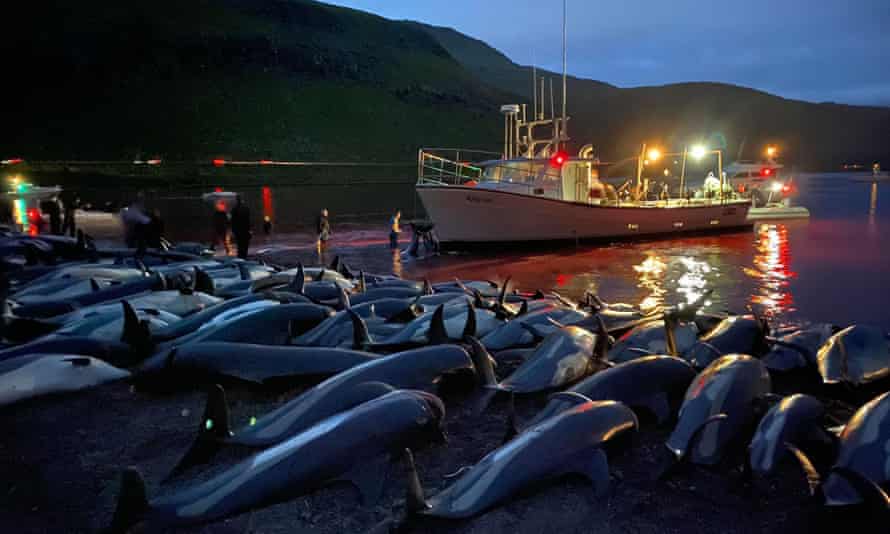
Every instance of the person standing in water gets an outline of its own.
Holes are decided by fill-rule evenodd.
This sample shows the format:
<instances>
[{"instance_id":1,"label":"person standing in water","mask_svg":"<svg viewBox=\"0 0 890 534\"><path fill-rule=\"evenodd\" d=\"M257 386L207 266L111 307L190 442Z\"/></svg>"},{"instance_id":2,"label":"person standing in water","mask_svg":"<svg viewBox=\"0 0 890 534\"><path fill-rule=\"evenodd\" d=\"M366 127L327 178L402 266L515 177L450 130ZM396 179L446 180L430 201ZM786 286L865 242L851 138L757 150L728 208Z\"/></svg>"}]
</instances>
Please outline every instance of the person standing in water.
<instances>
[{"instance_id":1,"label":"person standing in water","mask_svg":"<svg viewBox=\"0 0 890 534\"><path fill-rule=\"evenodd\" d=\"M238 258L247 259L249 246L252 235L251 229L250 212L248 207L243 203L240 194L236 198L236 203L231 214L231 219L232 233L236 242Z\"/></svg>"},{"instance_id":2,"label":"person standing in water","mask_svg":"<svg viewBox=\"0 0 890 534\"><path fill-rule=\"evenodd\" d=\"M394 216L390 220L390 232L389 236L390 240L390 249L397 249L399 245L398 240L399 242L400 227L399 225L401 216L401 212L397 211Z\"/></svg>"},{"instance_id":3,"label":"person standing in water","mask_svg":"<svg viewBox=\"0 0 890 534\"><path fill-rule=\"evenodd\" d=\"M319 252L327 248L327 243L331 236L331 229L328 217L328 211L326 208L321 210L321 212L317 220L317 248Z\"/></svg>"}]
</instances>

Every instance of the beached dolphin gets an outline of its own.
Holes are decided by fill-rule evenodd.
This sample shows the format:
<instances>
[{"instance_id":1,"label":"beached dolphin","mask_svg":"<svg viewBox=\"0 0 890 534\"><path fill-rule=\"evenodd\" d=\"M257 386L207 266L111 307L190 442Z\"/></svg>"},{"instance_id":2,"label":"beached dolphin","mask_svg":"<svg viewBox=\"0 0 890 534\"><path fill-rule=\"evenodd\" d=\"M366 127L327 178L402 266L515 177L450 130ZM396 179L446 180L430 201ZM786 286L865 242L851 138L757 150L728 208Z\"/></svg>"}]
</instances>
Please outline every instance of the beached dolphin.
<instances>
[{"instance_id":1,"label":"beached dolphin","mask_svg":"<svg viewBox=\"0 0 890 534\"><path fill-rule=\"evenodd\" d=\"M426 313L404 326L400 325L394 334L379 336L383 339L374 339L371 334L368 323L352 310L347 310L353 322L353 339L352 348L362 350L372 350L378 352L392 352L420 346L443 344L477 335L477 313L471 302L464 300L465 306L440 305L431 313ZM489 325L493 315L489 312L490 316L485 316L485 324ZM392 325L383 324L384 332L392 330Z\"/></svg>"},{"instance_id":2,"label":"beached dolphin","mask_svg":"<svg viewBox=\"0 0 890 534\"><path fill-rule=\"evenodd\" d=\"M792 458L786 445L790 444L800 448L813 441L831 444L831 440L820 424L826 410L821 402L815 398L805 394L796 394L786 397L770 408L759 424L749 446L749 464L754 473L765 475L772 473L784 458Z\"/></svg>"},{"instance_id":3,"label":"beached dolphin","mask_svg":"<svg viewBox=\"0 0 890 534\"><path fill-rule=\"evenodd\" d=\"M632 408L643 408L653 414L660 424L670 419L696 373L687 361L676 357L661 355L650 355L625 362L599 372L585 379L567 390L570 395L576 393L592 400L613 400L618 401ZM564 410L568 406L575 404L575 399L567 399L564 395L554 394L546 406L527 424L530 426Z\"/></svg>"},{"instance_id":4,"label":"beached dolphin","mask_svg":"<svg viewBox=\"0 0 890 534\"><path fill-rule=\"evenodd\" d=\"M444 376L462 372L474 372L476 368L469 354L462 348L455 345L440 345L388 355L350 368L322 382L274 410L257 418L252 424L232 433L228 425L228 409L223 395L214 390L209 397L205 414L214 421L208 426L206 420L201 423L197 440L173 472L179 472L192 465L205 462L225 445L239 445L261 448L276 444L328 417L379 395L379 388L359 387L363 384L383 382L397 388L433 388Z\"/></svg>"},{"instance_id":5,"label":"beached dolphin","mask_svg":"<svg viewBox=\"0 0 890 534\"><path fill-rule=\"evenodd\" d=\"M862 406L855 412L838 437L838 458L823 483L821 478L805 454L791 444L787 447L794 453L806 473L812 493L820 490L826 505L833 506L857 505L864 502L885 512L890 511L890 441L890 392L878 396ZM883 521L886 525L886 518L876 518L875 521Z\"/></svg>"},{"instance_id":6,"label":"beached dolphin","mask_svg":"<svg viewBox=\"0 0 890 534\"><path fill-rule=\"evenodd\" d=\"M177 322L152 332L152 339L157 343L168 341L190 334L202 328L213 326L215 321L224 321L241 314L267 307L275 306L282 302L268 294L253 294L222 302L217 304L196 313L190 315Z\"/></svg>"},{"instance_id":7,"label":"beached dolphin","mask_svg":"<svg viewBox=\"0 0 890 534\"><path fill-rule=\"evenodd\" d=\"M133 298L139 295L147 295L151 292L166 289L168 283L160 274L150 277L141 277L136 280L109 286L99 290L81 294L67 299L49 301L12 307L11 311L17 318L40 319L58 318L55 322L61 324L73 312L82 310L111 301L116 303L123 298Z\"/></svg>"},{"instance_id":8,"label":"beached dolphin","mask_svg":"<svg viewBox=\"0 0 890 534\"><path fill-rule=\"evenodd\" d=\"M673 326L666 326L663 320L646 322L637 326L618 339L609 352L609 360L618 363L625 362L648 355L657 354L670 354L667 328L672 328L676 350L679 355L689 350L698 340L698 330L694 323L686 323Z\"/></svg>"},{"instance_id":9,"label":"beached dolphin","mask_svg":"<svg viewBox=\"0 0 890 534\"><path fill-rule=\"evenodd\" d=\"M119 500L109 532L124 532L141 523L146 531L158 531L180 526L207 523L297 497L339 480L350 481L358 487L367 501L374 502L386 474L387 456L400 448L423 444L441 436L441 423L444 416L444 405L438 397L422 391L396 390L320 421L310 428L292 435L277 445L254 455L203 482L192 484L171 494L148 501L145 486L138 472L132 469L124 472Z\"/></svg>"},{"instance_id":10,"label":"beached dolphin","mask_svg":"<svg viewBox=\"0 0 890 534\"><path fill-rule=\"evenodd\" d=\"M527 347L543 339L539 335L544 335L557 331L561 325L570 325L589 317L586 313L568 308L549 307L533 311L505 323L481 338L482 343L488 350L497 351L506 349ZM528 328L532 326L539 336L537 336Z\"/></svg>"},{"instance_id":11,"label":"beached dolphin","mask_svg":"<svg viewBox=\"0 0 890 534\"><path fill-rule=\"evenodd\" d=\"M854 385L866 384L890 375L890 345L884 333L878 328L862 325L853 325L834 334L817 352L818 369L825 383L830 384L839 382Z\"/></svg>"},{"instance_id":12,"label":"beached dolphin","mask_svg":"<svg viewBox=\"0 0 890 534\"><path fill-rule=\"evenodd\" d=\"M315 327L334 312L330 308L313 304L281 304L272 306L257 306L257 308L231 317L227 320L213 321L205 328L200 328L192 333L161 344L155 344L149 335L131 341L138 351L155 354L144 363L142 371L147 371L163 365L168 350L188 343L209 341L253 343L263 345L286 345L294 337Z\"/></svg>"},{"instance_id":13,"label":"beached dolphin","mask_svg":"<svg viewBox=\"0 0 890 534\"><path fill-rule=\"evenodd\" d=\"M771 392L770 376L761 361L746 355L726 355L715 360L696 376L688 388L679 413L679 420L673 432L666 442L666 446L678 460L701 465L713 465L723 457L726 447L742 436L749 425L753 423L756 416L756 402Z\"/></svg>"},{"instance_id":14,"label":"beached dolphin","mask_svg":"<svg viewBox=\"0 0 890 534\"><path fill-rule=\"evenodd\" d=\"M531 393L556 389L568 385L604 368L607 366L604 354L596 354L597 335L578 327L568 326L548 335L544 340L513 373L499 382L486 384L490 391L489 398L499 391L518 393ZM486 350L480 345L476 347L477 342L472 340L475 350Z\"/></svg>"},{"instance_id":15,"label":"beached dolphin","mask_svg":"<svg viewBox=\"0 0 890 534\"><path fill-rule=\"evenodd\" d=\"M406 456L409 463L410 474L407 506L410 513L432 517L455 519L475 516L494 506L520 491L538 483L570 474L579 474L589 479L600 495L608 489L610 476L606 453L603 448L611 442L628 436L638 429L638 421L632 410L620 403L612 401L586 401L537 424L488 454L473 466L468 468L450 485L429 499L425 499L409 450Z\"/></svg>"},{"instance_id":16,"label":"beached dolphin","mask_svg":"<svg viewBox=\"0 0 890 534\"><path fill-rule=\"evenodd\" d=\"M45 395L77 391L104 383L122 379L129 376L128 372L91 357L68 354L32 354L0 361L0 406Z\"/></svg>"},{"instance_id":17,"label":"beached dolphin","mask_svg":"<svg viewBox=\"0 0 890 534\"><path fill-rule=\"evenodd\" d=\"M774 345L762 359L767 368L772 371L788 371L811 367L816 368L818 364L817 354L820 347L824 345L833 334L837 333L838 329L831 324L817 324L812 326L792 332L777 339L768 341Z\"/></svg>"},{"instance_id":18,"label":"beached dolphin","mask_svg":"<svg viewBox=\"0 0 890 534\"><path fill-rule=\"evenodd\" d=\"M304 377L326 377L378 358L376 354L343 349L316 347L274 346L227 342L196 342L172 349L168 355L161 376L152 378L163 380L168 387L173 382L190 387L224 378L235 379L261 385L274 381Z\"/></svg>"},{"instance_id":19,"label":"beached dolphin","mask_svg":"<svg viewBox=\"0 0 890 534\"><path fill-rule=\"evenodd\" d=\"M724 319L712 330L703 336L688 350L681 355L688 360L697 368L704 368L720 357L727 354L747 354L758 356L766 353L767 347L765 339L769 331L768 326L761 318L749 316L731 316Z\"/></svg>"}]
</instances>

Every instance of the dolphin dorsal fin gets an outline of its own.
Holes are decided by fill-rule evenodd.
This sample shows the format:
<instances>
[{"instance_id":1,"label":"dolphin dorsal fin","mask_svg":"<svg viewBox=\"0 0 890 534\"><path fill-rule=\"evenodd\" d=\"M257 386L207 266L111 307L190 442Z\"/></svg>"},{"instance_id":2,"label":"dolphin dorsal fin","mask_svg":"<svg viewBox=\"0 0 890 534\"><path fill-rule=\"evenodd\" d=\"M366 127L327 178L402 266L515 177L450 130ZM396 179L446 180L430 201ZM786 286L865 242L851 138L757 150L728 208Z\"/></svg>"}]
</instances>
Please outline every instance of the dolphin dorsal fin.
<instances>
[{"instance_id":1,"label":"dolphin dorsal fin","mask_svg":"<svg viewBox=\"0 0 890 534\"><path fill-rule=\"evenodd\" d=\"M314 278L314 281L319 282L324 280L324 278L326 270L323 266L318 273Z\"/></svg>"},{"instance_id":2,"label":"dolphin dorsal fin","mask_svg":"<svg viewBox=\"0 0 890 534\"><path fill-rule=\"evenodd\" d=\"M89 278L91 290L93 292L99 291L101 288L98 283L94 278Z\"/></svg>"},{"instance_id":3,"label":"dolphin dorsal fin","mask_svg":"<svg viewBox=\"0 0 890 534\"><path fill-rule=\"evenodd\" d=\"M250 270L248 266L244 263L239 263L238 266L240 278L243 281L247 281L252 279L252 275Z\"/></svg>"},{"instance_id":4,"label":"dolphin dorsal fin","mask_svg":"<svg viewBox=\"0 0 890 534\"><path fill-rule=\"evenodd\" d=\"M478 383L483 386L496 386L498 382L494 370L493 359L485 347L476 337L470 336L464 340L470 345L471 351L471 356L476 373Z\"/></svg>"},{"instance_id":5,"label":"dolphin dorsal fin","mask_svg":"<svg viewBox=\"0 0 890 534\"><path fill-rule=\"evenodd\" d=\"M432 345L444 344L449 342L448 336L444 321L444 305L439 305L434 312L432 316L428 332L428 336L429 344Z\"/></svg>"},{"instance_id":6,"label":"dolphin dorsal fin","mask_svg":"<svg viewBox=\"0 0 890 534\"><path fill-rule=\"evenodd\" d=\"M463 330L461 338L464 339L476 336L477 332L477 321L476 310L472 302L467 301L467 317L464 330Z\"/></svg>"},{"instance_id":7,"label":"dolphin dorsal fin","mask_svg":"<svg viewBox=\"0 0 890 534\"><path fill-rule=\"evenodd\" d=\"M302 262L298 263L297 272L287 288L297 294L303 294L305 285L305 271Z\"/></svg>"},{"instance_id":8,"label":"dolphin dorsal fin","mask_svg":"<svg viewBox=\"0 0 890 534\"><path fill-rule=\"evenodd\" d=\"M351 319L353 327L353 348L356 350L363 350L374 344L370 336L366 323L352 308L346 310Z\"/></svg>"},{"instance_id":9,"label":"dolphin dorsal fin","mask_svg":"<svg viewBox=\"0 0 890 534\"><path fill-rule=\"evenodd\" d=\"M426 501L425 497L416 467L412 451L408 448L406 448L403 455L406 465L408 476L406 498L406 512L408 516L412 516L430 508L430 506Z\"/></svg>"}]
</instances>

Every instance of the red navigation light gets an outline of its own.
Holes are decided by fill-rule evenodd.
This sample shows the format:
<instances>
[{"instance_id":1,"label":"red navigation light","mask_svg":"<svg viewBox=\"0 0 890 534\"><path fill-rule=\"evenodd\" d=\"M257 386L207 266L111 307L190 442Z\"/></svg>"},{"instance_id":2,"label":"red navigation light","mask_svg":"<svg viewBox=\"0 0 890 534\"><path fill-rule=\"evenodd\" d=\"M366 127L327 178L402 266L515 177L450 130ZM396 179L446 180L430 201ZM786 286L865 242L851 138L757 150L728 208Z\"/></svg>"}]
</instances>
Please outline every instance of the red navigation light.
<instances>
[{"instance_id":1,"label":"red navigation light","mask_svg":"<svg viewBox=\"0 0 890 534\"><path fill-rule=\"evenodd\" d=\"M7 160L3 160L2 163L8 165L13 165L21 163L24 161L22 158L12 158Z\"/></svg>"},{"instance_id":2,"label":"red navigation light","mask_svg":"<svg viewBox=\"0 0 890 534\"><path fill-rule=\"evenodd\" d=\"M215 193L216 192L219 193L223 192L223 189L220 187L218 186L214 188Z\"/></svg>"},{"instance_id":3,"label":"red navigation light","mask_svg":"<svg viewBox=\"0 0 890 534\"><path fill-rule=\"evenodd\" d=\"M225 161L224 159L214 159L213 158L212 163L214 166L219 167L224 166L226 162Z\"/></svg>"},{"instance_id":4,"label":"red navigation light","mask_svg":"<svg viewBox=\"0 0 890 534\"><path fill-rule=\"evenodd\" d=\"M763 168L761 171L761 175L764 176L771 176L773 171L769 168Z\"/></svg>"},{"instance_id":5,"label":"red navigation light","mask_svg":"<svg viewBox=\"0 0 890 534\"><path fill-rule=\"evenodd\" d=\"M27 216L30 221L36 221L40 219L40 215L39 211L35 208L29 208L27 211Z\"/></svg>"},{"instance_id":6,"label":"red navigation light","mask_svg":"<svg viewBox=\"0 0 890 534\"><path fill-rule=\"evenodd\" d=\"M788 185L784 185L782 188L782 192L785 196L786 195L792 192L793 189L792 186Z\"/></svg>"},{"instance_id":7,"label":"red navigation light","mask_svg":"<svg viewBox=\"0 0 890 534\"><path fill-rule=\"evenodd\" d=\"M568 154L563 151L558 151L552 156L550 160L550 164L555 167L560 167L568 161Z\"/></svg>"},{"instance_id":8,"label":"red navigation light","mask_svg":"<svg viewBox=\"0 0 890 534\"><path fill-rule=\"evenodd\" d=\"M267 165L271 164L271 161L266 159L263 159L259 161L260 165Z\"/></svg>"},{"instance_id":9,"label":"red navigation light","mask_svg":"<svg viewBox=\"0 0 890 534\"><path fill-rule=\"evenodd\" d=\"M145 162L149 165L157 165L161 164L161 159L150 159Z\"/></svg>"}]
</instances>

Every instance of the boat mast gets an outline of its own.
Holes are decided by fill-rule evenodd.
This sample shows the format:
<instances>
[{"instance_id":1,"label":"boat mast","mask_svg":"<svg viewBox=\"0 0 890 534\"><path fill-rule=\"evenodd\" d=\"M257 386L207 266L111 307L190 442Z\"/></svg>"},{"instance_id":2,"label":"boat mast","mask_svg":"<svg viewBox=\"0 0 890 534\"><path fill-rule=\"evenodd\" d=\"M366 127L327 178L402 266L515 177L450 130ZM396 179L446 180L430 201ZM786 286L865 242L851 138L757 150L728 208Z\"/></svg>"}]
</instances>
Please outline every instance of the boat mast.
<instances>
[{"instance_id":1,"label":"boat mast","mask_svg":"<svg viewBox=\"0 0 890 534\"><path fill-rule=\"evenodd\" d=\"M538 109L537 86L537 80L536 67L533 63L532 72L533 76L532 77L532 88L534 104L534 120L538 120Z\"/></svg>"},{"instance_id":2,"label":"boat mast","mask_svg":"<svg viewBox=\"0 0 890 534\"><path fill-rule=\"evenodd\" d=\"M562 86L562 119L559 138L562 143L568 140L567 125L567 103L566 99L567 93L567 0L563 0L563 63Z\"/></svg>"}]
</instances>

